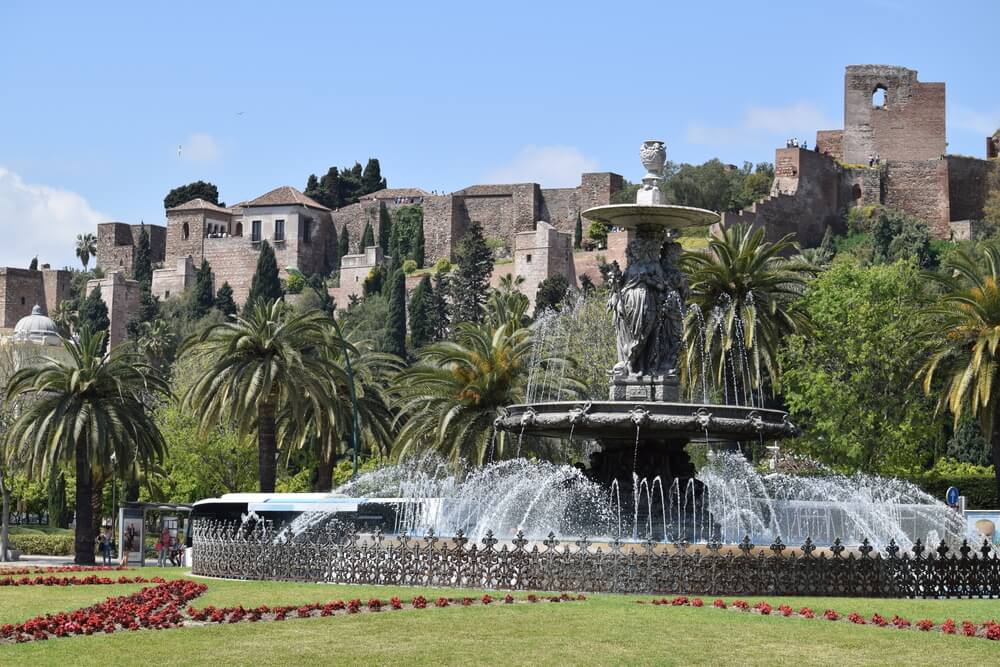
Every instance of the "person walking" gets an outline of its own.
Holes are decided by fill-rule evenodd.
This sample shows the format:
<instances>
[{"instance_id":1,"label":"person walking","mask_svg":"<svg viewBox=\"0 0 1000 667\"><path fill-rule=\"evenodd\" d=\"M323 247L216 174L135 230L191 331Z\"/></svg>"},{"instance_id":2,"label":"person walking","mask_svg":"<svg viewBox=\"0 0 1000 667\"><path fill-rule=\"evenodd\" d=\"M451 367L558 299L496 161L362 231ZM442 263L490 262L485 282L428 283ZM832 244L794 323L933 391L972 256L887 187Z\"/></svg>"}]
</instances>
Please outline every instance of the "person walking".
<instances>
[{"instance_id":1,"label":"person walking","mask_svg":"<svg viewBox=\"0 0 1000 667\"><path fill-rule=\"evenodd\" d=\"M111 564L111 546L112 538L110 526L105 526L99 538L99 545L102 556L103 565L107 566Z\"/></svg>"},{"instance_id":2,"label":"person walking","mask_svg":"<svg viewBox=\"0 0 1000 667\"><path fill-rule=\"evenodd\" d=\"M123 553L121 561L121 567L127 567L129 563L129 556L135 547L135 530L134 526L130 524L126 528L124 532L123 547Z\"/></svg>"},{"instance_id":3,"label":"person walking","mask_svg":"<svg viewBox=\"0 0 1000 667\"><path fill-rule=\"evenodd\" d=\"M170 548L171 538L169 530L165 527L162 528L159 539L157 543L158 557L158 567L165 567L167 563Z\"/></svg>"}]
</instances>

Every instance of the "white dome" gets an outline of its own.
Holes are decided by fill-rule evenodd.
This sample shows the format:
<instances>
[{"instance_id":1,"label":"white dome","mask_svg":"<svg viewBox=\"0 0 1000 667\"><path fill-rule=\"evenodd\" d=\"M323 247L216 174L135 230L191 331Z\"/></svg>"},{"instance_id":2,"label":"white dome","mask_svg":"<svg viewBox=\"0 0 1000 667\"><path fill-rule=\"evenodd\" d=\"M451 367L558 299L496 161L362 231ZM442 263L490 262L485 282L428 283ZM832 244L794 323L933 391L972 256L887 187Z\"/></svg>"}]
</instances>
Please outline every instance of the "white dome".
<instances>
[{"instance_id":1,"label":"white dome","mask_svg":"<svg viewBox=\"0 0 1000 667\"><path fill-rule=\"evenodd\" d=\"M40 306L34 305L31 314L20 319L15 326L13 337L15 341L25 341L51 345L60 345L60 337L57 326L53 320L42 314Z\"/></svg>"}]
</instances>

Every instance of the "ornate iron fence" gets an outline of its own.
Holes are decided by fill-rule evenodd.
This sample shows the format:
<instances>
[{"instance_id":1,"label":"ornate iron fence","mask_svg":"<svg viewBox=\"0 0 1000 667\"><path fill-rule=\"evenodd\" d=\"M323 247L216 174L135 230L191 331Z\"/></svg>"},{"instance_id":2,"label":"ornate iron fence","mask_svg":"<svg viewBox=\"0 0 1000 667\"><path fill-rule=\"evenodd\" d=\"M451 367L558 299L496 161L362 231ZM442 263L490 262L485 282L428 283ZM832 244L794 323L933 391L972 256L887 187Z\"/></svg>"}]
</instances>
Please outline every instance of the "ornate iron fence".
<instances>
[{"instance_id":1,"label":"ornate iron fence","mask_svg":"<svg viewBox=\"0 0 1000 667\"><path fill-rule=\"evenodd\" d=\"M703 595L810 595L814 596L1000 598L1000 560L986 541L978 551L964 541L955 554L944 542L931 552L918 541L908 553L891 543L882 554L866 542L851 550L839 543L820 550L808 540L796 550L778 541L760 550L747 538L737 546L666 544L649 541L639 544L616 541L595 544L585 538L563 544L553 535L541 542L530 542L521 534L502 542L490 533L477 545L460 533L452 538L362 535L330 529L312 530L289 541L269 523L260 522L248 527L235 522L197 520L193 529L193 574L240 579L523 590L628 593L681 593Z\"/></svg>"}]
</instances>

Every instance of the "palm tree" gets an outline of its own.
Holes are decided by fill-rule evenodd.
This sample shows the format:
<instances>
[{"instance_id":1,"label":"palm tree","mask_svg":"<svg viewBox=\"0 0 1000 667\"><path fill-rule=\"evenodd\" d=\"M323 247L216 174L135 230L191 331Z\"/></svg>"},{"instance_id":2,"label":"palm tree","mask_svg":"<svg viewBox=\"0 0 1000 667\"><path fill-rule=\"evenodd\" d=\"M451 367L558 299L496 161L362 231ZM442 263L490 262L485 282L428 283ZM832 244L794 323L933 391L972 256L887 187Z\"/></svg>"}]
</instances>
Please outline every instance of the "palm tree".
<instances>
[{"instance_id":1,"label":"palm tree","mask_svg":"<svg viewBox=\"0 0 1000 667\"><path fill-rule=\"evenodd\" d=\"M990 441L992 459L995 471L997 492L1000 498L1000 365L1000 246L992 242L977 251L958 250L943 262L944 274L926 274L942 285L944 291L935 304L925 310L928 316L927 335L930 355L916 377L921 378L926 394L939 393L939 407L949 409L957 423L966 412L978 418L982 432ZM935 377L943 378L943 382L935 383Z\"/></svg>"},{"instance_id":2,"label":"palm tree","mask_svg":"<svg viewBox=\"0 0 1000 667\"><path fill-rule=\"evenodd\" d=\"M86 271L91 257L96 256L97 246L97 238L91 233L77 234L75 253L83 265L85 271Z\"/></svg>"},{"instance_id":3,"label":"palm tree","mask_svg":"<svg viewBox=\"0 0 1000 667\"><path fill-rule=\"evenodd\" d=\"M160 368L174 340L174 334L169 325L162 319L157 319L151 322L141 322L141 336L138 341L138 348L145 353L151 364Z\"/></svg>"},{"instance_id":4,"label":"palm tree","mask_svg":"<svg viewBox=\"0 0 1000 667\"><path fill-rule=\"evenodd\" d=\"M336 369L337 382L324 390L326 394L321 403L326 409L322 412L316 412L311 404L307 404L302 420L296 420L290 406L285 406L277 415L279 441L300 448L307 447L314 448L319 462L313 490L327 491L331 490L333 469L338 457L346 452L353 423L353 404L351 400L347 372L340 370L345 367L345 355L349 354L353 372L359 416L359 449L361 441L369 443L369 450L386 456L392 441L393 414L384 390L389 383L389 378L397 373L403 365L399 357L375 351L373 343L368 340L356 340L349 331L345 341L330 340L323 350L325 362Z\"/></svg>"},{"instance_id":5,"label":"palm tree","mask_svg":"<svg viewBox=\"0 0 1000 667\"><path fill-rule=\"evenodd\" d=\"M395 382L395 405L401 427L392 451L394 458L403 458L427 448L438 450L456 463L462 459L470 459L481 465L488 459L502 457L508 445L508 434L495 430L493 425L504 406L524 401L529 377L533 372L535 382L542 387L549 375L538 370L559 365L570 367L574 365L570 360L555 357L533 358L533 341L530 329L523 328L510 321L499 326L490 325L497 316L488 312L484 323L462 323L457 326L452 339L427 346L418 352L419 363L400 373ZM564 397L571 398L583 388L573 377L561 378L559 389Z\"/></svg>"},{"instance_id":6,"label":"palm tree","mask_svg":"<svg viewBox=\"0 0 1000 667\"><path fill-rule=\"evenodd\" d=\"M143 358L127 345L118 346L104 355L104 333L93 334L85 327L78 340L64 339L67 360L45 358L16 372L7 387L6 397L8 402L23 396L34 397L7 431L7 444L19 450L31 469L43 476L62 461L75 460L76 487L75 504L76 514L75 563L94 564L95 517L92 505L93 473L110 465L112 454L123 464L137 459L146 465L163 459L166 444L147 408L152 398L169 395L169 386L160 374L144 362Z\"/></svg>"},{"instance_id":7,"label":"palm tree","mask_svg":"<svg viewBox=\"0 0 1000 667\"><path fill-rule=\"evenodd\" d=\"M313 423L316 436L327 418L333 420L334 402L328 400L331 386L347 382L339 368L328 363L325 350L331 344L330 325L322 311L293 312L283 302L261 300L244 316L212 326L185 340L180 354L192 354L206 362L204 371L194 380L182 399L182 406L198 415L203 433L221 423L233 423L242 438L255 430L258 443L260 492L274 492L277 450L276 417L279 410L289 410L289 419L301 424ZM306 419L308 415L330 414L323 419Z\"/></svg>"},{"instance_id":8,"label":"palm tree","mask_svg":"<svg viewBox=\"0 0 1000 667\"><path fill-rule=\"evenodd\" d=\"M686 358L682 370L688 392L695 397L699 387L723 386L727 378L737 377L731 400L746 400L753 389L760 391L764 383L778 379L777 349L782 336L809 331L810 325L807 315L796 303L817 271L813 265L799 259L782 257L796 248L791 233L773 243L764 241L765 229L736 224L709 240L709 253L687 252L680 261L689 278L691 294L688 300L696 309L689 309L685 323Z\"/></svg>"}]
</instances>

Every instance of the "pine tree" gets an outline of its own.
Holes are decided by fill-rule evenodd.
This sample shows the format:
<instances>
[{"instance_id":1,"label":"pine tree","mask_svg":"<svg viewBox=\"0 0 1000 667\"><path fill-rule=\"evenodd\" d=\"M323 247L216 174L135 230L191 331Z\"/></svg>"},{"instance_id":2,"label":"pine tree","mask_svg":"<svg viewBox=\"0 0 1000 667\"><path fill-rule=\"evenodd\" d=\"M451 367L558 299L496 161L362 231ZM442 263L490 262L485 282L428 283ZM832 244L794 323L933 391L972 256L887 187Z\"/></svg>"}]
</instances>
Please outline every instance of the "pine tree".
<instances>
[{"instance_id":1,"label":"pine tree","mask_svg":"<svg viewBox=\"0 0 1000 667\"><path fill-rule=\"evenodd\" d=\"M213 204L219 205L219 195L217 186L209 182L205 182L201 180L171 189L164 199L164 205L165 209L173 208L192 200L198 198L208 201Z\"/></svg>"},{"instance_id":2,"label":"pine tree","mask_svg":"<svg viewBox=\"0 0 1000 667\"><path fill-rule=\"evenodd\" d=\"M436 342L446 339L449 332L450 318L447 297L450 281L445 271L437 271L434 276L433 288L431 292L431 298L432 306L431 311L432 317L431 324L433 333L432 340Z\"/></svg>"},{"instance_id":3,"label":"pine tree","mask_svg":"<svg viewBox=\"0 0 1000 667\"><path fill-rule=\"evenodd\" d=\"M583 236L582 218L579 211L576 218L574 233L574 249L581 249Z\"/></svg>"},{"instance_id":4,"label":"pine tree","mask_svg":"<svg viewBox=\"0 0 1000 667\"><path fill-rule=\"evenodd\" d=\"M214 305L214 292L212 286L212 277L210 265L206 259L203 259L201 264L195 275L195 283L192 291L189 297L189 305L191 314L195 319L199 319L207 315Z\"/></svg>"},{"instance_id":5,"label":"pine tree","mask_svg":"<svg viewBox=\"0 0 1000 667\"><path fill-rule=\"evenodd\" d=\"M361 178L362 190L362 194L368 194L387 188L386 180L381 176L379 159L374 158L370 158L365 167Z\"/></svg>"},{"instance_id":6,"label":"pine tree","mask_svg":"<svg viewBox=\"0 0 1000 667\"><path fill-rule=\"evenodd\" d=\"M37 255L32 258L32 259L29 265L28 270L33 271L37 271L38 269L38 259Z\"/></svg>"},{"instance_id":7,"label":"pine tree","mask_svg":"<svg viewBox=\"0 0 1000 667\"><path fill-rule=\"evenodd\" d=\"M455 253L457 268L451 280L451 322L456 323L481 321L485 304L489 294L489 279L493 269L493 255L483 236L481 223L473 221L458 244Z\"/></svg>"},{"instance_id":8,"label":"pine tree","mask_svg":"<svg viewBox=\"0 0 1000 667\"><path fill-rule=\"evenodd\" d=\"M390 347L387 351L403 359L406 359L406 302L405 277L401 268L396 268L392 273L389 279L389 287L388 294L389 308L388 323Z\"/></svg>"},{"instance_id":9,"label":"pine tree","mask_svg":"<svg viewBox=\"0 0 1000 667\"><path fill-rule=\"evenodd\" d=\"M85 327L89 329L92 333L105 332L109 329L110 323L107 307L101 296L101 292L99 287L95 287L83 301L78 312L78 319L81 330ZM105 348L107 345L107 339L105 339Z\"/></svg>"},{"instance_id":10,"label":"pine tree","mask_svg":"<svg viewBox=\"0 0 1000 667\"><path fill-rule=\"evenodd\" d=\"M411 257L417 264L418 267L423 267L425 262L425 241L422 217L420 223L416 226L415 235Z\"/></svg>"},{"instance_id":11,"label":"pine tree","mask_svg":"<svg viewBox=\"0 0 1000 667\"><path fill-rule=\"evenodd\" d=\"M535 298L535 313L541 313L546 310L553 310L558 311L561 307L569 289L569 285L565 276L561 274L555 274L541 281L538 286Z\"/></svg>"},{"instance_id":12,"label":"pine tree","mask_svg":"<svg viewBox=\"0 0 1000 667\"><path fill-rule=\"evenodd\" d=\"M361 244L361 252L364 252L366 248L370 247L375 245L375 241L373 229L370 221L367 221L364 229Z\"/></svg>"},{"instance_id":13,"label":"pine tree","mask_svg":"<svg viewBox=\"0 0 1000 667\"><path fill-rule=\"evenodd\" d=\"M314 199L326 207L333 209L340 208L343 204L340 193L341 189L339 170L335 167L330 167L327 173L319 181L315 196L309 195Z\"/></svg>"},{"instance_id":14,"label":"pine tree","mask_svg":"<svg viewBox=\"0 0 1000 667\"><path fill-rule=\"evenodd\" d=\"M278 268L274 251L266 240L262 240L255 273L253 277L248 297L244 306L244 313L251 312L255 304L259 301L275 301L281 299L283 295L278 273Z\"/></svg>"},{"instance_id":15,"label":"pine tree","mask_svg":"<svg viewBox=\"0 0 1000 667\"><path fill-rule=\"evenodd\" d=\"M151 288L147 285L140 285L140 295L139 306L126 325L127 334L130 340L136 341L141 337L144 322L153 322L160 317L160 306L158 298L151 293Z\"/></svg>"},{"instance_id":16,"label":"pine tree","mask_svg":"<svg viewBox=\"0 0 1000 667\"><path fill-rule=\"evenodd\" d=\"M214 307L228 317L236 314L237 308L233 296L233 291L228 282L224 282L216 294L214 302Z\"/></svg>"},{"instance_id":17,"label":"pine tree","mask_svg":"<svg viewBox=\"0 0 1000 667\"><path fill-rule=\"evenodd\" d=\"M311 173L307 180L307 182L304 190L304 194L313 198L315 194L319 192L319 182L317 176Z\"/></svg>"},{"instance_id":18,"label":"pine tree","mask_svg":"<svg viewBox=\"0 0 1000 667\"><path fill-rule=\"evenodd\" d=\"M153 271L150 250L149 235L143 223L141 227L133 265L133 279L139 282L141 288L143 286L151 287L152 275Z\"/></svg>"},{"instance_id":19,"label":"pine tree","mask_svg":"<svg viewBox=\"0 0 1000 667\"><path fill-rule=\"evenodd\" d=\"M435 316L434 311L434 296L430 275L424 275L413 292L411 297L409 319L411 344L413 348L418 349L434 341L436 333L434 323Z\"/></svg>"},{"instance_id":20,"label":"pine tree","mask_svg":"<svg viewBox=\"0 0 1000 667\"><path fill-rule=\"evenodd\" d=\"M349 234L349 227L345 224L342 228L340 233L338 245L339 247L338 259L337 264L339 269L342 260L344 256L351 254Z\"/></svg>"},{"instance_id":21,"label":"pine tree","mask_svg":"<svg viewBox=\"0 0 1000 667\"><path fill-rule=\"evenodd\" d=\"M397 264L402 264L403 258L393 256L390 248L392 244L393 232L393 228L392 217L383 202L379 202L379 223L378 244L381 248L384 255L391 256Z\"/></svg>"}]
</instances>

